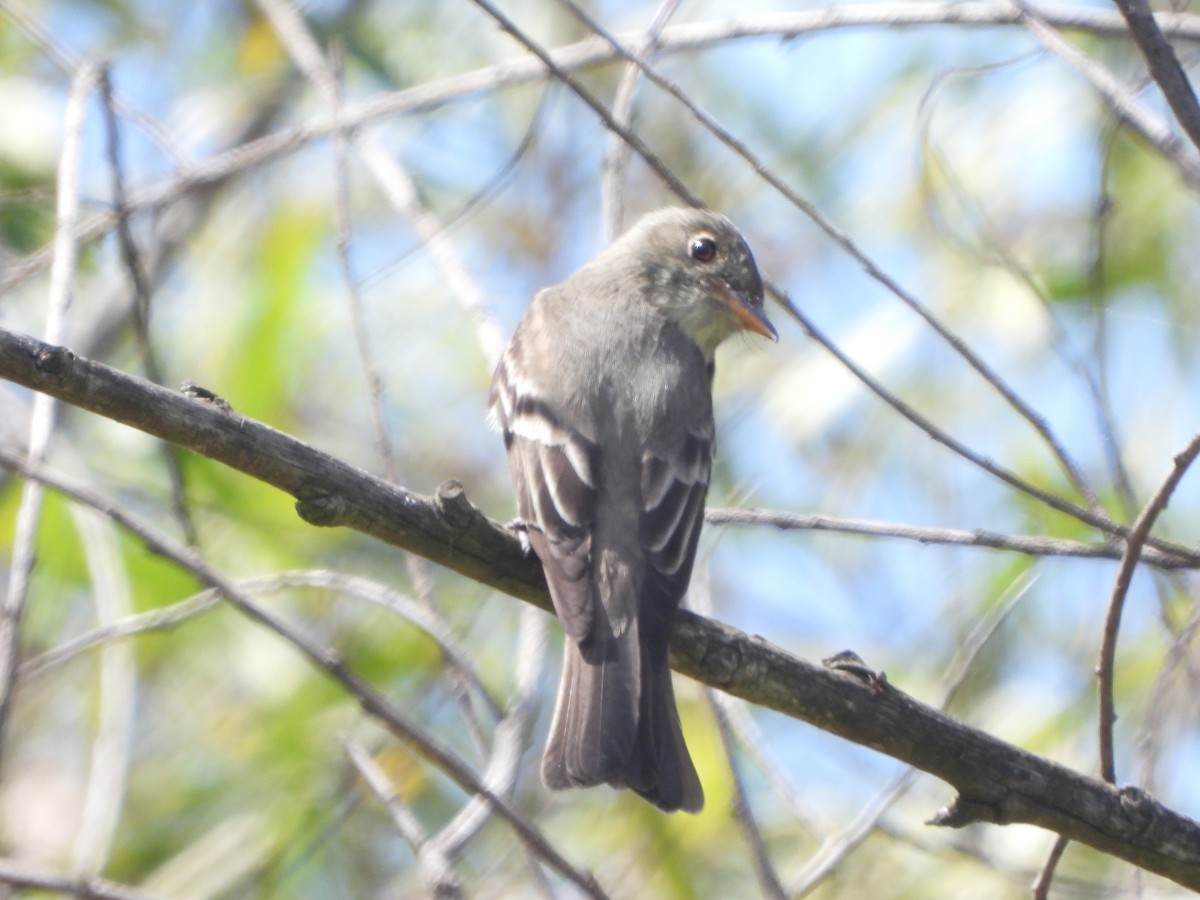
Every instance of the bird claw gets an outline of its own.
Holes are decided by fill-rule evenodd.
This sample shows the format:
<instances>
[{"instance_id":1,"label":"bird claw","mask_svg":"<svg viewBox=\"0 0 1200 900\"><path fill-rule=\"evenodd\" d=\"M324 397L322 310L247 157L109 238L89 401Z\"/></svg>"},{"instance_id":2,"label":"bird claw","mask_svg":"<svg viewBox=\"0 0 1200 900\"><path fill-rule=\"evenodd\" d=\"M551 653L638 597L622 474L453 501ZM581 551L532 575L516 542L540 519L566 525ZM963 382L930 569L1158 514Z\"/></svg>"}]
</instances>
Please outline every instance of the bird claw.
<instances>
[{"instance_id":1,"label":"bird claw","mask_svg":"<svg viewBox=\"0 0 1200 900\"><path fill-rule=\"evenodd\" d=\"M886 673L871 669L861 658L858 654L851 650L844 650L832 656L822 660L823 666L835 671L843 672L864 683L873 694L881 694L887 689L888 683Z\"/></svg>"},{"instance_id":2,"label":"bird claw","mask_svg":"<svg viewBox=\"0 0 1200 900\"><path fill-rule=\"evenodd\" d=\"M523 519L517 517L504 524L504 527L508 530L514 532L521 546L522 552L524 556L530 556L533 552L531 543L528 536L528 532L530 527Z\"/></svg>"}]
</instances>

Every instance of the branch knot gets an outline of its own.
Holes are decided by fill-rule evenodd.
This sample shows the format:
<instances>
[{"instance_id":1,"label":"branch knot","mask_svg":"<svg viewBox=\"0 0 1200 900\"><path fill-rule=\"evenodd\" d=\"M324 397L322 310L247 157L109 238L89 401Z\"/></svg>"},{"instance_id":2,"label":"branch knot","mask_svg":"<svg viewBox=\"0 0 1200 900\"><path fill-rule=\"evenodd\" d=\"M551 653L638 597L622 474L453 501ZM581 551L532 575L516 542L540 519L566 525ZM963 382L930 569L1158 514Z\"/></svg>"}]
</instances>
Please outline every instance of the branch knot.
<instances>
[{"instance_id":1,"label":"branch knot","mask_svg":"<svg viewBox=\"0 0 1200 900\"><path fill-rule=\"evenodd\" d=\"M71 367L76 357L70 349L60 346L46 346L39 349L34 356L35 368L39 374L49 378L57 379L64 375Z\"/></svg>"}]
</instances>

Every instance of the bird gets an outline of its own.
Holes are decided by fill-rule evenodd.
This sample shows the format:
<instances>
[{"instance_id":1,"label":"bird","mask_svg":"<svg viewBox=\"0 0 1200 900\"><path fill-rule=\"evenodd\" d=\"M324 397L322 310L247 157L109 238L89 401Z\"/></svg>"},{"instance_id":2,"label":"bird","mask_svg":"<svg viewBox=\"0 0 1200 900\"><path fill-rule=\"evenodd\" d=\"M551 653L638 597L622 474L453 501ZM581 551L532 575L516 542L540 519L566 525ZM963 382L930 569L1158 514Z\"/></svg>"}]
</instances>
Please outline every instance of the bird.
<instances>
[{"instance_id":1,"label":"bird","mask_svg":"<svg viewBox=\"0 0 1200 900\"><path fill-rule=\"evenodd\" d=\"M518 526L542 566L556 613L566 634L561 679L541 767L542 782L551 790L602 784L630 789L665 812L702 810L703 788L684 740L668 663L668 644L676 612L688 588L700 533L714 450L712 390L717 346L737 332L751 332L777 341L777 332L764 311L763 283L749 245L728 217L704 209L668 207L648 214L565 281L535 294L496 368L489 396L489 421L502 433L517 500Z\"/></svg>"}]
</instances>

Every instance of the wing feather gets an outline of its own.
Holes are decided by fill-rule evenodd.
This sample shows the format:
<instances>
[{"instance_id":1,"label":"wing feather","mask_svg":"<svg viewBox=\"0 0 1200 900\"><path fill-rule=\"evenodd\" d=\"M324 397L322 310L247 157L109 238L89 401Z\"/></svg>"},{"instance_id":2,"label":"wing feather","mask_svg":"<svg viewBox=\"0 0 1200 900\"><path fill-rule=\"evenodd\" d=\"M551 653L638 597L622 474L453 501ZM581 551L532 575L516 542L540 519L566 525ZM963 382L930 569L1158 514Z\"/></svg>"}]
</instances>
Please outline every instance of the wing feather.
<instances>
[{"instance_id":1,"label":"wing feather","mask_svg":"<svg viewBox=\"0 0 1200 900\"><path fill-rule=\"evenodd\" d=\"M557 614L568 634L580 641L590 632L594 614L590 592L592 529L595 520L598 447L563 419L522 375L521 344L515 339L497 368L491 391L490 416L504 437L517 494L518 512L526 526L531 544L542 562Z\"/></svg>"},{"instance_id":2,"label":"wing feather","mask_svg":"<svg viewBox=\"0 0 1200 900\"><path fill-rule=\"evenodd\" d=\"M653 567L662 580L661 586L668 595L681 598L688 584L701 524L711 468L713 441L713 424L710 416L701 422L671 434L643 453L641 474L643 507L640 522L640 541Z\"/></svg>"}]
</instances>

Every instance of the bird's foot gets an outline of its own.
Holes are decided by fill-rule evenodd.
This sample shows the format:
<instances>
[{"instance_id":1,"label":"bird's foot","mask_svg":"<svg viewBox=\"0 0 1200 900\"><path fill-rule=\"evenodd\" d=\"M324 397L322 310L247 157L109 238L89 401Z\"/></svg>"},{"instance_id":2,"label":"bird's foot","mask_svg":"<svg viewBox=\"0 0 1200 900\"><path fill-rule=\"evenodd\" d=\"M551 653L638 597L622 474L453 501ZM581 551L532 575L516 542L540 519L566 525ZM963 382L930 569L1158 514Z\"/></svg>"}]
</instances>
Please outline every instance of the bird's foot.
<instances>
[{"instance_id":1,"label":"bird's foot","mask_svg":"<svg viewBox=\"0 0 1200 900\"><path fill-rule=\"evenodd\" d=\"M888 687L887 677L885 672L871 669L861 658L858 654L851 650L844 650L832 656L821 660L824 666L832 670L842 672L862 682L875 694L883 693Z\"/></svg>"},{"instance_id":2,"label":"bird's foot","mask_svg":"<svg viewBox=\"0 0 1200 900\"><path fill-rule=\"evenodd\" d=\"M528 535L530 527L521 517L515 517L503 526L508 530L514 532L520 543L523 554L526 556L532 555L532 547Z\"/></svg>"}]
</instances>

